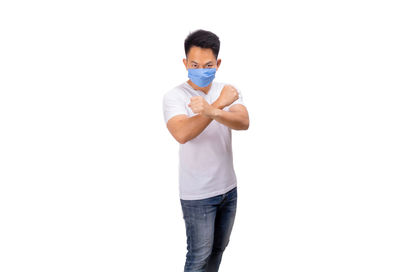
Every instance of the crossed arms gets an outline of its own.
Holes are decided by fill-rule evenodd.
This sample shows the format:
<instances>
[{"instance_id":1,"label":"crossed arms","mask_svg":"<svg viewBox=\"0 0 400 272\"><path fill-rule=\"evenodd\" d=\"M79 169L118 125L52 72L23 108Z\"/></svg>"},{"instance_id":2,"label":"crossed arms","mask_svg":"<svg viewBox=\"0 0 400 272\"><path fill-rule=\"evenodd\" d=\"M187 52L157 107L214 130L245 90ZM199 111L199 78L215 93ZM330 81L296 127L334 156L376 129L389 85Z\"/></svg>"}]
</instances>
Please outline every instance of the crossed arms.
<instances>
[{"instance_id":1,"label":"crossed arms","mask_svg":"<svg viewBox=\"0 0 400 272\"><path fill-rule=\"evenodd\" d=\"M247 130L249 127L249 116L246 107L240 104L237 104L230 107L229 111L224 111L223 108L232 104L236 100L238 99L238 94L235 88L227 84L223 89L218 99L210 105L204 98L200 96L192 97L189 105L194 113L198 113L199 114L191 117L183 114L174 116L168 121L167 126L168 129L173 136L179 143L183 144L196 137L214 120L234 130Z\"/></svg>"}]
</instances>

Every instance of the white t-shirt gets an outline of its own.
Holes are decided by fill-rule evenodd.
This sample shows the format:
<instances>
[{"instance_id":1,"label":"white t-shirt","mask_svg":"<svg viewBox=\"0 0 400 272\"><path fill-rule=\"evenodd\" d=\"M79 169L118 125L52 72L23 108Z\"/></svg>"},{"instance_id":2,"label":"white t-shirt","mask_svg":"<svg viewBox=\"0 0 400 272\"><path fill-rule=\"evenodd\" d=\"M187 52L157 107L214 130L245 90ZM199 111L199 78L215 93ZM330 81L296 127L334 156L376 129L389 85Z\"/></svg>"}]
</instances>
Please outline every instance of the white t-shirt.
<instances>
[{"instance_id":1,"label":"white t-shirt","mask_svg":"<svg viewBox=\"0 0 400 272\"><path fill-rule=\"evenodd\" d=\"M180 144L179 153L179 194L181 199L186 200L194 200L207 198L226 193L237 186L237 182L233 164L231 136L231 130L232 129L214 120L197 136L184 144ZM210 105L218 98L225 84L213 81L209 91L206 95L203 91L193 89L187 82L180 84L164 94L163 99L163 110L165 123L175 115L184 114L190 117L195 115L188 105L192 96L203 96ZM239 94L239 98L229 106L225 107L223 110L228 111L230 107L236 104L244 104L241 93L237 88Z\"/></svg>"}]
</instances>

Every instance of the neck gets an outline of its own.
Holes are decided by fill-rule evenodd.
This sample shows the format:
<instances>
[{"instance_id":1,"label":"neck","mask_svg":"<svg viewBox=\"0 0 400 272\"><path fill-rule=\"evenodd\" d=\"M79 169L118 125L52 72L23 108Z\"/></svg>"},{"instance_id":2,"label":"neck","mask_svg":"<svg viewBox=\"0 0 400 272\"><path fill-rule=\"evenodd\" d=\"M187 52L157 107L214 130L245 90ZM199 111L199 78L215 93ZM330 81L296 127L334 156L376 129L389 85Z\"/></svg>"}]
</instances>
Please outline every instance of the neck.
<instances>
[{"instance_id":1,"label":"neck","mask_svg":"<svg viewBox=\"0 0 400 272\"><path fill-rule=\"evenodd\" d=\"M202 91L203 92L206 94L208 93L211 87L212 83L212 81L208 86L204 87L200 87L196 85L189 79L187 82L193 89Z\"/></svg>"}]
</instances>

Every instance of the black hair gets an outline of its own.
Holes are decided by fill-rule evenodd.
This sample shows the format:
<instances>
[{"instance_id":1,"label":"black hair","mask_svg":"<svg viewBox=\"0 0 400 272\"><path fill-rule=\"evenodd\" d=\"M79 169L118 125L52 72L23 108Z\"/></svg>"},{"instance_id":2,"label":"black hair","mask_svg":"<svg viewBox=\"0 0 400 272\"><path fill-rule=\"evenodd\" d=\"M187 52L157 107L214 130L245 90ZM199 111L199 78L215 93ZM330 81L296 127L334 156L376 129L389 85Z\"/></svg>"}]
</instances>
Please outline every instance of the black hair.
<instances>
[{"instance_id":1,"label":"black hair","mask_svg":"<svg viewBox=\"0 0 400 272\"><path fill-rule=\"evenodd\" d=\"M203 48L207 48L211 49L216 59L217 59L220 47L220 44L219 37L213 33L205 30L199 29L194 32L190 33L185 40L184 45L186 58L189 51L192 46L195 46Z\"/></svg>"}]
</instances>

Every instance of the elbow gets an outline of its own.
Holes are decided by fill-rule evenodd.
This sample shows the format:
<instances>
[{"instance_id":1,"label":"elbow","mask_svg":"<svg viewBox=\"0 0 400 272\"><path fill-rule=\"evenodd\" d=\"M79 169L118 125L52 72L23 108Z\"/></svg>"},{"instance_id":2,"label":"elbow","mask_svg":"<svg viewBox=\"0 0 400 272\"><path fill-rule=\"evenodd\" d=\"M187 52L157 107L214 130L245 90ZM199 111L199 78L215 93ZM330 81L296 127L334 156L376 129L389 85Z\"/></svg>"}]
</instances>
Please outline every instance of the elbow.
<instances>
[{"instance_id":1,"label":"elbow","mask_svg":"<svg viewBox=\"0 0 400 272\"><path fill-rule=\"evenodd\" d=\"M186 137L185 137L182 135L178 135L174 138L176 139L178 143L183 144L185 144L187 141Z\"/></svg>"},{"instance_id":2,"label":"elbow","mask_svg":"<svg viewBox=\"0 0 400 272\"><path fill-rule=\"evenodd\" d=\"M249 125L242 125L235 127L231 127L232 129L240 131L238 130L247 130L249 127Z\"/></svg>"},{"instance_id":3,"label":"elbow","mask_svg":"<svg viewBox=\"0 0 400 272\"><path fill-rule=\"evenodd\" d=\"M170 133L177 142L181 144L185 144L189 140L189 135L187 135L187 133L178 123L178 126L175 122L175 124L170 124L169 127L167 123L167 127Z\"/></svg>"},{"instance_id":4,"label":"elbow","mask_svg":"<svg viewBox=\"0 0 400 272\"><path fill-rule=\"evenodd\" d=\"M244 123L240 130L248 130L249 126L249 120L248 120L245 122Z\"/></svg>"},{"instance_id":5,"label":"elbow","mask_svg":"<svg viewBox=\"0 0 400 272\"><path fill-rule=\"evenodd\" d=\"M250 122L248 117L247 119L245 129L246 130L250 129L249 128Z\"/></svg>"},{"instance_id":6,"label":"elbow","mask_svg":"<svg viewBox=\"0 0 400 272\"><path fill-rule=\"evenodd\" d=\"M185 144L187 141L186 140L178 139L177 138L178 143L183 144Z\"/></svg>"},{"instance_id":7,"label":"elbow","mask_svg":"<svg viewBox=\"0 0 400 272\"><path fill-rule=\"evenodd\" d=\"M249 117L247 116L243 116L243 118L239 121L241 122L238 122L236 130L248 130L250 121L249 122Z\"/></svg>"}]
</instances>

